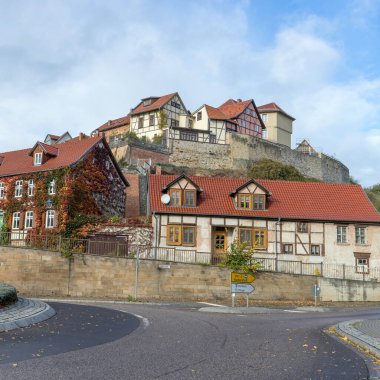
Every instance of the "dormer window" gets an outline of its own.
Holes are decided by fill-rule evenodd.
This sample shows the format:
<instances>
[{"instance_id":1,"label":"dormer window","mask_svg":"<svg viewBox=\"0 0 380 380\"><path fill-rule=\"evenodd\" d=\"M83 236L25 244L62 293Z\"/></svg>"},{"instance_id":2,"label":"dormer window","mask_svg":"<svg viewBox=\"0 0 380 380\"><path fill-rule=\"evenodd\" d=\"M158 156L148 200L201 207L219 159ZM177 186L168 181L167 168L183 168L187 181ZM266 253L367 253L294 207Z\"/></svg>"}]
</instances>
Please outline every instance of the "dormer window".
<instances>
[{"instance_id":1,"label":"dormer window","mask_svg":"<svg viewBox=\"0 0 380 380\"><path fill-rule=\"evenodd\" d=\"M182 175L163 188L162 192L169 194L170 198L168 205L176 207L197 207L198 193L204 191L186 175L182 174Z\"/></svg>"},{"instance_id":2,"label":"dormer window","mask_svg":"<svg viewBox=\"0 0 380 380\"><path fill-rule=\"evenodd\" d=\"M152 104L152 100L150 99L146 99L145 101L144 99L143 105L144 107L148 106Z\"/></svg>"},{"instance_id":3,"label":"dormer window","mask_svg":"<svg viewBox=\"0 0 380 380\"><path fill-rule=\"evenodd\" d=\"M265 208L265 195L259 194L238 194L238 198L237 207L241 209L254 210L264 210Z\"/></svg>"},{"instance_id":4,"label":"dormer window","mask_svg":"<svg viewBox=\"0 0 380 380\"><path fill-rule=\"evenodd\" d=\"M34 165L37 166L41 165L42 163L42 152L36 152L34 155Z\"/></svg>"}]
</instances>

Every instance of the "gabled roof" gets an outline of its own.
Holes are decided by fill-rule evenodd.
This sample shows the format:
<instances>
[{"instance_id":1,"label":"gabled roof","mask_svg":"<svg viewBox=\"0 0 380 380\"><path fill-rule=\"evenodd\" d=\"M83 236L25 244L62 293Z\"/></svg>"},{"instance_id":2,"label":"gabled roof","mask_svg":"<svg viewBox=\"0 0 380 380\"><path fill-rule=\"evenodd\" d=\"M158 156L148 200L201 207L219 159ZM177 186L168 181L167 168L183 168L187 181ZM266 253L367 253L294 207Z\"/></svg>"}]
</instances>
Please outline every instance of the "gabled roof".
<instances>
[{"instance_id":1,"label":"gabled roof","mask_svg":"<svg viewBox=\"0 0 380 380\"><path fill-rule=\"evenodd\" d=\"M251 184L253 184L260 188L266 195L271 195L271 193L263 186L258 182L253 179L250 179L249 181L243 184L239 187L234 190L230 193L230 196L234 196L241 190L245 188Z\"/></svg>"},{"instance_id":2,"label":"gabled roof","mask_svg":"<svg viewBox=\"0 0 380 380\"><path fill-rule=\"evenodd\" d=\"M183 172L183 174L178 177L177 177L171 182L165 185L162 189L162 193L166 193L169 189L171 187L175 184L179 182L180 180L185 179L189 182L195 187L198 192L202 192L203 190L199 187L197 183L196 183L189 177L185 174Z\"/></svg>"},{"instance_id":3,"label":"gabled roof","mask_svg":"<svg viewBox=\"0 0 380 380\"><path fill-rule=\"evenodd\" d=\"M229 99L224 103L220 106L217 108L221 111L226 115L227 119L234 118L238 117L253 100L251 99L243 101L238 101L231 99Z\"/></svg>"},{"instance_id":4,"label":"gabled roof","mask_svg":"<svg viewBox=\"0 0 380 380\"><path fill-rule=\"evenodd\" d=\"M37 143L31 148L29 152L29 156L32 156L37 146L41 147L41 148L45 154L52 156L56 156L58 155L59 149L55 146L40 142L41 141L37 141Z\"/></svg>"},{"instance_id":5,"label":"gabled roof","mask_svg":"<svg viewBox=\"0 0 380 380\"><path fill-rule=\"evenodd\" d=\"M152 96L147 98L142 99L140 103L132 110L131 115L134 115L160 109L161 108L171 100L174 96L178 95L177 91L176 93L173 93L159 97ZM144 106L144 100L148 100L146 99L151 99L153 100L152 104L148 105L149 106Z\"/></svg>"},{"instance_id":6,"label":"gabled roof","mask_svg":"<svg viewBox=\"0 0 380 380\"><path fill-rule=\"evenodd\" d=\"M67 131L61 135L47 134L44 140L44 143L48 143L47 142L50 137L50 140L54 143L61 143L66 141L72 138L69 132Z\"/></svg>"},{"instance_id":7,"label":"gabled roof","mask_svg":"<svg viewBox=\"0 0 380 380\"><path fill-rule=\"evenodd\" d=\"M219 109L205 104L205 107L208 115L210 119L219 120L226 120L229 118Z\"/></svg>"},{"instance_id":8,"label":"gabled roof","mask_svg":"<svg viewBox=\"0 0 380 380\"><path fill-rule=\"evenodd\" d=\"M269 112L267 113L274 112L279 112L288 117L293 121L297 120L295 118L291 116L287 113L280 107L277 104L273 102L260 106L258 106L257 109L261 112Z\"/></svg>"},{"instance_id":9,"label":"gabled roof","mask_svg":"<svg viewBox=\"0 0 380 380\"><path fill-rule=\"evenodd\" d=\"M97 129L99 132L103 132L107 130L130 124L130 114L127 114L129 115L117 119L111 120L108 121L101 126Z\"/></svg>"},{"instance_id":10,"label":"gabled roof","mask_svg":"<svg viewBox=\"0 0 380 380\"><path fill-rule=\"evenodd\" d=\"M54 156L54 155L45 163L39 166L33 166L33 157L29 156L33 149L26 149L2 153L0 155L4 157L3 163L0 167L0 177L10 176L20 174L51 170L71 166L75 164L79 161L97 144L103 139L100 137L91 137L93 138L80 139L73 139L63 143L50 145L39 142L35 145L39 144L42 148L51 153L59 153Z\"/></svg>"},{"instance_id":11,"label":"gabled roof","mask_svg":"<svg viewBox=\"0 0 380 380\"><path fill-rule=\"evenodd\" d=\"M233 198L229 194L244 185L250 180L245 178L197 177L189 177L204 190L199 197L198 207L178 207L168 206L161 203L161 192L163 188L177 178L175 176L157 175L149 175L150 208L152 212L167 214L180 214L216 216L236 216L252 218L295 220L337 222L368 223L380 224L380 215L375 209L360 186L351 184L321 183L265 180L255 180L272 194L268 199L266 210L243 210L235 208Z\"/></svg>"}]
</instances>

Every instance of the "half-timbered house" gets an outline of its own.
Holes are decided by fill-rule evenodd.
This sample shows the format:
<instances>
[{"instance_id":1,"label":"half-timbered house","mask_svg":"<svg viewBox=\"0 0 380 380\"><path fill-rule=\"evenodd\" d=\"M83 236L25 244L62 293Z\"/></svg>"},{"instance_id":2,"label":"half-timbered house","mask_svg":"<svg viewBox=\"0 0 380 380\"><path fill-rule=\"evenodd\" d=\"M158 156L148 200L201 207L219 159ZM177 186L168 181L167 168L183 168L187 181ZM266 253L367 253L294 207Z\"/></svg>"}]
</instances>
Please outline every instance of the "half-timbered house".
<instances>
[{"instance_id":1,"label":"half-timbered house","mask_svg":"<svg viewBox=\"0 0 380 380\"><path fill-rule=\"evenodd\" d=\"M211 262L217 262L220 255L224 255L231 243L236 241L243 242L255 248L255 256L308 263L334 263L355 266L360 270L365 271L371 266L380 268L380 215L372 205L360 185L262 180L256 180L244 178L192 177L182 176L151 175L149 179L150 210L153 215L154 246L164 249L194 250L199 253L198 258L203 253L208 254Z\"/></svg>"}]
</instances>

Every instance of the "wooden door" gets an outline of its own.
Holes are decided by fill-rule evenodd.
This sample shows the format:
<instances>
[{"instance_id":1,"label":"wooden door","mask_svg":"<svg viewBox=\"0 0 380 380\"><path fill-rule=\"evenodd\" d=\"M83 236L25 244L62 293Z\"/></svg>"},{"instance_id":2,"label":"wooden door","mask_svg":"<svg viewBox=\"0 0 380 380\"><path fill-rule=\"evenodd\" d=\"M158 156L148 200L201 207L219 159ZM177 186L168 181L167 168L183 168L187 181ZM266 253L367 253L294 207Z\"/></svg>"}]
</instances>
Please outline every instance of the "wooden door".
<instances>
[{"instance_id":1,"label":"wooden door","mask_svg":"<svg viewBox=\"0 0 380 380\"><path fill-rule=\"evenodd\" d=\"M213 246L214 255L218 256L219 255L224 254L226 251L227 241L226 243L227 238L227 234L226 231L214 231Z\"/></svg>"}]
</instances>

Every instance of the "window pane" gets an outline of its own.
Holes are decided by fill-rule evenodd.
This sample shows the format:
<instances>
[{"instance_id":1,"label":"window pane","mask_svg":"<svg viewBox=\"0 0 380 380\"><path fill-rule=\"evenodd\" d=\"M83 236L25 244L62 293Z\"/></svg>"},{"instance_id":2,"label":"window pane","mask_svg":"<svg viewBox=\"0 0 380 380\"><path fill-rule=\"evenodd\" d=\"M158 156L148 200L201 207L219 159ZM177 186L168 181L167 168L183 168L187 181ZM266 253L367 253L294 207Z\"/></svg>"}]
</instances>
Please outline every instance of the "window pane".
<instances>
[{"instance_id":1,"label":"window pane","mask_svg":"<svg viewBox=\"0 0 380 380\"><path fill-rule=\"evenodd\" d=\"M195 228L191 226L192 227L183 227L183 244L195 244Z\"/></svg>"},{"instance_id":2,"label":"window pane","mask_svg":"<svg viewBox=\"0 0 380 380\"><path fill-rule=\"evenodd\" d=\"M252 230L248 229L240 229L239 232L239 239L240 243L244 243L245 242L250 247L252 247Z\"/></svg>"}]
</instances>

